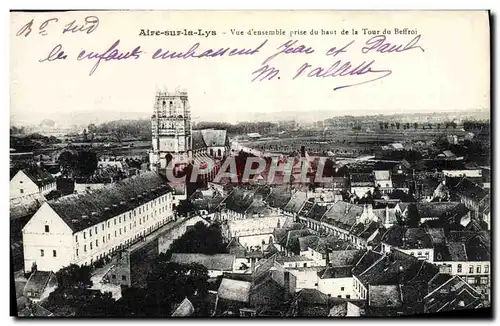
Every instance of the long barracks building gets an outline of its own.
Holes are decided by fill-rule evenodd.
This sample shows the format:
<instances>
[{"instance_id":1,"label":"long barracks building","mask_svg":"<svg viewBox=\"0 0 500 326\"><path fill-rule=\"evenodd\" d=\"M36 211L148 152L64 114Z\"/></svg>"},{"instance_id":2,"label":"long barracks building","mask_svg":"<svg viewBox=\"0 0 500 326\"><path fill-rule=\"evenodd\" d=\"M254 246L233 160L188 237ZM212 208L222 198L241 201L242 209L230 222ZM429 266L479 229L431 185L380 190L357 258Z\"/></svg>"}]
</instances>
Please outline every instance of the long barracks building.
<instances>
[{"instance_id":1,"label":"long barracks building","mask_svg":"<svg viewBox=\"0 0 500 326\"><path fill-rule=\"evenodd\" d=\"M73 263L79 265L89 265L112 254L116 251L137 241L174 219L173 208L173 195L172 188L166 184L161 176L153 172L146 172L138 175L89 193L68 196L52 201L45 202L33 216L23 229L24 270L29 273L34 268L43 271L56 271Z\"/></svg>"}]
</instances>

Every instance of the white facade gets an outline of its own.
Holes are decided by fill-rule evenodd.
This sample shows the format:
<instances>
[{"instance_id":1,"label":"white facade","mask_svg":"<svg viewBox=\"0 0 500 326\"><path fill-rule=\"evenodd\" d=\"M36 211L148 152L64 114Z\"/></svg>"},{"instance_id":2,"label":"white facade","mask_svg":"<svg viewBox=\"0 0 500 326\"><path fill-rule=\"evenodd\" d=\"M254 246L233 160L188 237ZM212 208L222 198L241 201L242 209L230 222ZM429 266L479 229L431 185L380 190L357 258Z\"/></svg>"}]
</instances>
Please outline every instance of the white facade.
<instances>
[{"instance_id":1,"label":"white facade","mask_svg":"<svg viewBox=\"0 0 500 326\"><path fill-rule=\"evenodd\" d=\"M324 279L318 278L318 290L332 297L345 298L355 298L355 294L353 290L353 277L346 277L344 278L328 278Z\"/></svg>"},{"instance_id":2,"label":"white facade","mask_svg":"<svg viewBox=\"0 0 500 326\"><path fill-rule=\"evenodd\" d=\"M30 272L34 263L38 270L55 272L72 263L79 265L87 265L109 255L122 246L130 244L142 236L147 235L173 219L172 206L172 193L167 193L136 208L93 225L83 230L73 231L55 211L46 203L37 211L23 229L24 262L25 272Z\"/></svg>"},{"instance_id":3,"label":"white facade","mask_svg":"<svg viewBox=\"0 0 500 326\"><path fill-rule=\"evenodd\" d=\"M55 181L49 184L40 187L28 177L24 171L20 169L16 174L10 181L10 198L17 198L31 195L36 193L40 193L44 195L56 189L56 183Z\"/></svg>"},{"instance_id":4,"label":"white facade","mask_svg":"<svg viewBox=\"0 0 500 326\"><path fill-rule=\"evenodd\" d=\"M431 263L434 261L434 248L412 248L404 249L394 246L392 246L384 242L382 242L381 246L383 253L387 253L391 252L391 249L394 249L404 253L408 255L414 256L420 260L424 260Z\"/></svg>"}]
</instances>

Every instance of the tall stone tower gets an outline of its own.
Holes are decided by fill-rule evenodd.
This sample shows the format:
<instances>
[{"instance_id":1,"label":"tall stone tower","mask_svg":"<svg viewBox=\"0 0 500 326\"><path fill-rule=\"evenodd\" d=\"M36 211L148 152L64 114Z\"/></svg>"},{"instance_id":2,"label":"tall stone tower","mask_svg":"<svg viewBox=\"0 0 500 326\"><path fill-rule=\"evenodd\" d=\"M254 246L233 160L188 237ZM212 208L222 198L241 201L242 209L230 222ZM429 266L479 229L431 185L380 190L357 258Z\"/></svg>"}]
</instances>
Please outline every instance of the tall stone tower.
<instances>
[{"instance_id":1,"label":"tall stone tower","mask_svg":"<svg viewBox=\"0 0 500 326\"><path fill-rule=\"evenodd\" d=\"M152 129L152 150L150 157L151 170L164 169L172 159L178 164L187 164L191 150L191 118L187 92L175 90L175 92L161 91L156 92L155 98L154 111L151 119Z\"/></svg>"}]
</instances>

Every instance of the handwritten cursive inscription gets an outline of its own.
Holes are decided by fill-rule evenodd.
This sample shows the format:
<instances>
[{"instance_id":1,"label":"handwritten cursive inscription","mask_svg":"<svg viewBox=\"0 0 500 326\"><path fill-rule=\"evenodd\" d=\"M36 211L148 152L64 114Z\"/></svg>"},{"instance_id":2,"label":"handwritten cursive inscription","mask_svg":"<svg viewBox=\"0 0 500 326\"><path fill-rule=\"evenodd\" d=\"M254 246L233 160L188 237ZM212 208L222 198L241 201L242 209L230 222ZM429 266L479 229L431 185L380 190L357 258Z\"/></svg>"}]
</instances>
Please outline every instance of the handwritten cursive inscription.
<instances>
[{"instance_id":1,"label":"handwritten cursive inscription","mask_svg":"<svg viewBox=\"0 0 500 326\"><path fill-rule=\"evenodd\" d=\"M358 43L354 40L339 45L331 46L324 52L325 57L331 60L331 63L324 65L313 65L310 60L304 63L288 76L292 80L311 78L333 78L337 81L343 80L332 90L338 90L369 83L385 78L393 74L393 70L386 67L381 69L373 58L358 60L347 59L351 53L356 52L366 55L374 54L383 55L403 53L412 50L418 50L425 52L424 48L420 45L421 35L416 36L408 42L396 43L388 39L386 35L376 35L363 42ZM231 47L223 47L217 48L205 47L199 42L193 44L188 48L177 50L158 48L148 58L154 60L173 60L204 59L249 56L255 56L264 53L269 41L266 39L249 48ZM276 63L280 57L287 56L298 58L302 58L316 53L316 49L303 43L298 40L290 39L273 49L270 55L266 54L259 68L253 70L251 82L277 82L286 76L286 71ZM94 64L89 73L89 77L94 74L103 61L124 61L143 58L144 50L138 45L125 52L119 38L114 43L103 51L90 51L83 48L76 58L78 61L93 60ZM65 25L62 33L72 34L80 32L90 34L96 30L99 25L99 18L95 16L88 16L82 24L74 20ZM46 56L38 61L42 63L66 60L68 56L63 49L63 44L57 44ZM57 17L43 21L39 26L40 34L46 35L48 26L58 23ZM34 24L34 19L27 23L17 32L17 36L28 36L32 31Z\"/></svg>"},{"instance_id":2,"label":"handwritten cursive inscription","mask_svg":"<svg viewBox=\"0 0 500 326\"><path fill-rule=\"evenodd\" d=\"M64 28L62 33L64 34L68 32L76 33L77 32L84 32L88 34L90 34L94 31L96 30L99 25L99 18L96 16L89 16L84 19L84 24L78 24L76 20L74 20L66 25Z\"/></svg>"},{"instance_id":3,"label":"handwritten cursive inscription","mask_svg":"<svg viewBox=\"0 0 500 326\"><path fill-rule=\"evenodd\" d=\"M340 59L327 68L321 67L316 67L312 69L312 65L305 63L299 68L292 79L295 79L301 76L326 78L327 77L343 77L352 76L371 75L376 74L373 78L359 82L342 85L333 88L333 90L339 90L345 88L359 85L375 81L379 79L387 77L392 74L392 71L387 69L381 70L373 69L372 66L374 64L375 60L368 62L364 61L360 64L353 64L349 61L343 62Z\"/></svg>"},{"instance_id":4,"label":"handwritten cursive inscription","mask_svg":"<svg viewBox=\"0 0 500 326\"><path fill-rule=\"evenodd\" d=\"M54 61L59 60L63 60L67 59L67 55L65 53L62 49L62 45L60 44L59 44L55 46L47 56L47 57L44 58L39 60L39 62Z\"/></svg>"},{"instance_id":5,"label":"handwritten cursive inscription","mask_svg":"<svg viewBox=\"0 0 500 326\"><path fill-rule=\"evenodd\" d=\"M200 58L209 58L226 56L234 56L253 55L257 53L264 47L268 41L267 39L256 47L252 49L248 49L242 48L241 49L228 47L216 49L206 49L202 51L199 51L200 43L195 43L189 50L182 52L178 52L167 50L159 49L153 54L152 59L177 59Z\"/></svg>"},{"instance_id":6,"label":"handwritten cursive inscription","mask_svg":"<svg viewBox=\"0 0 500 326\"><path fill-rule=\"evenodd\" d=\"M85 50L81 51L77 58L78 61L85 60L97 60L95 64L90 71L89 76L91 76L96 70L102 60L106 61L115 60L126 60L131 58L135 59L139 59L142 52L139 45L130 52L123 52L118 49L118 45L120 44L120 40L116 40L106 51L101 53L95 52L88 52Z\"/></svg>"},{"instance_id":7,"label":"handwritten cursive inscription","mask_svg":"<svg viewBox=\"0 0 500 326\"><path fill-rule=\"evenodd\" d=\"M365 42L366 46L362 47L361 51L366 54L372 51L381 53L400 52L408 51L414 49L419 49L423 52L426 52L421 46L417 45L421 37L420 35L415 36L412 40L405 45L399 44L392 44L386 41L386 35L379 35L374 37Z\"/></svg>"},{"instance_id":8,"label":"handwritten cursive inscription","mask_svg":"<svg viewBox=\"0 0 500 326\"><path fill-rule=\"evenodd\" d=\"M262 65L266 64L278 56L282 54L311 54L315 52L311 47L308 47L304 45L300 45L296 46L297 43L298 45L298 41L296 39L295 41L289 40L277 48L279 51L276 52L267 58L263 61Z\"/></svg>"},{"instance_id":9,"label":"handwritten cursive inscription","mask_svg":"<svg viewBox=\"0 0 500 326\"><path fill-rule=\"evenodd\" d=\"M82 24L77 23L77 20L73 20L73 21L65 25L63 31L62 29L62 34L69 32L75 33L80 32L84 32L90 34L96 30L99 25L99 18L96 16L87 16ZM17 32L15 36L22 36L27 37L31 34L33 27L35 24L34 18L21 27ZM43 36L49 35L47 29L49 25L53 25L59 22L59 18L51 18L42 22L39 26L39 34Z\"/></svg>"}]
</instances>

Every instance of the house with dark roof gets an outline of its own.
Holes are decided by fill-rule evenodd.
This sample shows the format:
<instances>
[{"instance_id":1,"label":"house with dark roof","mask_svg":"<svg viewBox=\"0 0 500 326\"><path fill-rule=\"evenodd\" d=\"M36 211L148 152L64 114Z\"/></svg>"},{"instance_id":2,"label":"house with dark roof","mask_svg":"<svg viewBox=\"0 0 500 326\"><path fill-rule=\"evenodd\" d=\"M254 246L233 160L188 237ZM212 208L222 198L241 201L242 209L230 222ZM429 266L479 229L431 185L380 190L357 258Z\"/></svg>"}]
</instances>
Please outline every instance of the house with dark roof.
<instances>
[{"instance_id":1,"label":"house with dark roof","mask_svg":"<svg viewBox=\"0 0 500 326\"><path fill-rule=\"evenodd\" d=\"M192 148L194 156L201 154L207 154L209 157L221 159L229 154L230 147L229 138L226 129L204 129L200 130L192 130Z\"/></svg>"},{"instance_id":2,"label":"house with dark roof","mask_svg":"<svg viewBox=\"0 0 500 326\"><path fill-rule=\"evenodd\" d=\"M441 284L434 286L428 294L424 298L424 302L425 306L424 311L426 313L432 313L468 309L474 309L482 307L480 294L458 275L456 275L443 282L436 282Z\"/></svg>"},{"instance_id":3,"label":"house with dark roof","mask_svg":"<svg viewBox=\"0 0 500 326\"><path fill-rule=\"evenodd\" d=\"M54 273L50 271L34 271L30 276L23 290L23 295L28 298L34 302L37 302L44 298L47 298L50 293L57 287L57 280Z\"/></svg>"},{"instance_id":4,"label":"house with dark roof","mask_svg":"<svg viewBox=\"0 0 500 326\"><path fill-rule=\"evenodd\" d=\"M340 201L333 204L323 215L321 219L321 230L329 234L337 236L341 239L349 241L357 248L366 248L371 241L377 236L381 224L390 217L383 215L384 221L379 222L379 217L374 213L371 205L356 205Z\"/></svg>"},{"instance_id":5,"label":"house with dark roof","mask_svg":"<svg viewBox=\"0 0 500 326\"><path fill-rule=\"evenodd\" d=\"M388 253L393 250L397 250L409 255L417 258L420 260L425 260L429 262L432 262L434 258L434 245L431 236L427 233L426 229L420 228L408 228L395 225L387 230L381 239L381 243L382 251Z\"/></svg>"},{"instance_id":6,"label":"house with dark roof","mask_svg":"<svg viewBox=\"0 0 500 326\"><path fill-rule=\"evenodd\" d=\"M56 180L49 172L44 169L37 166L32 166L28 168L19 170L10 181L10 199L17 198L22 198L30 195L37 194L45 195L56 189Z\"/></svg>"},{"instance_id":7,"label":"house with dark roof","mask_svg":"<svg viewBox=\"0 0 500 326\"><path fill-rule=\"evenodd\" d=\"M32 318L47 317L53 317L54 315L55 314L40 305L36 303L31 303L23 309L18 312L18 317L28 317Z\"/></svg>"},{"instance_id":8,"label":"house with dark roof","mask_svg":"<svg viewBox=\"0 0 500 326\"><path fill-rule=\"evenodd\" d=\"M302 289L295 294L287 314L288 317L328 317L332 304L330 302L330 298L325 294L315 289Z\"/></svg>"},{"instance_id":9,"label":"house with dark roof","mask_svg":"<svg viewBox=\"0 0 500 326\"><path fill-rule=\"evenodd\" d=\"M350 299L351 297L354 298L353 287L353 282L352 273L353 265L346 265L344 266L328 266L322 270L317 272L318 282L317 280L318 285L317 289L331 297L343 298Z\"/></svg>"},{"instance_id":10,"label":"house with dark roof","mask_svg":"<svg viewBox=\"0 0 500 326\"><path fill-rule=\"evenodd\" d=\"M368 251L360 260L353 270L354 287L354 293L358 298L367 299L370 297L370 290L372 286L395 286L429 282L439 270L436 266L401 252L397 251L381 255L377 255L372 252ZM422 297L426 294L421 293Z\"/></svg>"},{"instance_id":11,"label":"house with dark roof","mask_svg":"<svg viewBox=\"0 0 500 326\"><path fill-rule=\"evenodd\" d=\"M364 196L368 192L374 193L375 184L374 173L350 173L350 180L349 185L350 192L360 198Z\"/></svg>"},{"instance_id":12,"label":"house with dark roof","mask_svg":"<svg viewBox=\"0 0 500 326\"><path fill-rule=\"evenodd\" d=\"M479 217L480 213L489 205L489 199L490 195L488 190L473 182L469 178L464 178L454 186L452 190L460 199L460 200L466 207L472 211L475 217Z\"/></svg>"},{"instance_id":13,"label":"house with dark roof","mask_svg":"<svg viewBox=\"0 0 500 326\"><path fill-rule=\"evenodd\" d=\"M307 200L308 196L306 191L298 190L297 189L292 195L290 199L287 204L282 208L284 212L293 216L297 216L300 211Z\"/></svg>"},{"instance_id":14,"label":"house with dark roof","mask_svg":"<svg viewBox=\"0 0 500 326\"><path fill-rule=\"evenodd\" d=\"M173 200L171 189L160 175L153 172L145 172L89 193L65 196L58 199L45 202L23 228L24 270L29 273L32 269L57 272L60 268L73 263L79 265L89 265L110 255L116 251L139 241L168 222L174 220L173 207Z\"/></svg>"},{"instance_id":15,"label":"house with dark roof","mask_svg":"<svg viewBox=\"0 0 500 326\"><path fill-rule=\"evenodd\" d=\"M413 203L408 205L403 213L404 216L408 216L409 210L414 209L418 215L421 224L433 220L439 220L446 225L453 224L462 224L463 226L467 225L470 220L470 216L469 211L465 205L459 202L422 202L420 203Z\"/></svg>"},{"instance_id":16,"label":"house with dark roof","mask_svg":"<svg viewBox=\"0 0 500 326\"><path fill-rule=\"evenodd\" d=\"M374 177L375 187L376 187L383 193L388 193L392 191L393 189L392 181L391 172L390 170L374 170Z\"/></svg>"}]
</instances>

